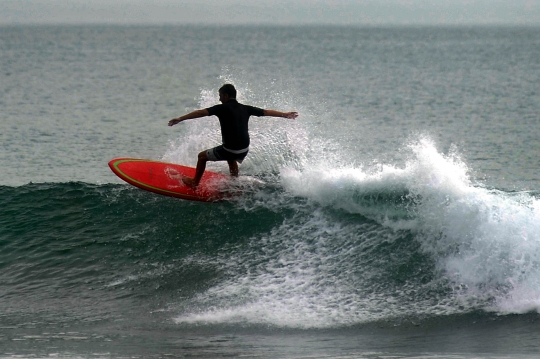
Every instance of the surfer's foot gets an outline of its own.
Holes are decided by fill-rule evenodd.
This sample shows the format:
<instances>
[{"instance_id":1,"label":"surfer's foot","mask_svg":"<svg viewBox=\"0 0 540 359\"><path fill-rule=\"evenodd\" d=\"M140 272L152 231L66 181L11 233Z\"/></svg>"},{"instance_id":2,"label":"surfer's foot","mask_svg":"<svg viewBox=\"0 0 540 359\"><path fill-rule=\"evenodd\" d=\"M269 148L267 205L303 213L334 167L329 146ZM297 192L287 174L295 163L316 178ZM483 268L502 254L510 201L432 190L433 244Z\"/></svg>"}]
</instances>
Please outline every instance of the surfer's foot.
<instances>
[{"instance_id":1,"label":"surfer's foot","mask_svg":"<svg viewBox=\"0 0 540 359\"><path fill-rule=\"evenodd\" d=\"M182 176L182 182L187 186L193 189L196 189L198 185L198 183L196 183L194 178L186 177L187 176Z\"/></svg>"}]
</instances>

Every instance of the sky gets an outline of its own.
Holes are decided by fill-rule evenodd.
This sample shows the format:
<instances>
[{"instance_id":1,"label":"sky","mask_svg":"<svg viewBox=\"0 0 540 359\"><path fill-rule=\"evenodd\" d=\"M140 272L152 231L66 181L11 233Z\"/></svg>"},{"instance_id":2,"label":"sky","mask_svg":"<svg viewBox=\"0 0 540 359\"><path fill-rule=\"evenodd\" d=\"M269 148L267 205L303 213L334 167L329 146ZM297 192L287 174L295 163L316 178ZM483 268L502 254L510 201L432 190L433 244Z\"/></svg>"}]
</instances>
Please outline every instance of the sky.
<instances>
[{"instance_id":1,"label":"sky","mask_svg":"<svg viewBox=\"0 0 540 359\"><path fill-rule=\"evenodd\" d=\"M498 25L540 25L540 0L0 0L0 25L27 24L215 24L219 25L250 24L301 25L314 24L353 25Z\"/></svg>"}]
</instances>

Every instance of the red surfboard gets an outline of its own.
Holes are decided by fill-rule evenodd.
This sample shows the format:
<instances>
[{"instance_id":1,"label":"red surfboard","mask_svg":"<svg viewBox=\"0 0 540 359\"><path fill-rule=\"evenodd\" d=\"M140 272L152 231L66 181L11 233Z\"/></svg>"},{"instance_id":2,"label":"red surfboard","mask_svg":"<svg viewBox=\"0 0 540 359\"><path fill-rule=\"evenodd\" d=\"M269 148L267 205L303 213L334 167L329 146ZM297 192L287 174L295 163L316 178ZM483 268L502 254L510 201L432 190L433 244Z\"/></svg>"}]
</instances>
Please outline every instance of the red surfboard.
<instances>
[{"instance_id":1,"label":"red surfboard","mask_svg":"<svg viewBox=\"0 0 540 359\"><path fill-rule=\"evenodd\" d=\"M139 188L162 195L180 198L188 200L210 202L219 200L228 196L223 190L224 184L229 176L222 174L209 171L205 171L203 176L199 185L195 190L185 185L181 179L183 175L190 177L194 177L195 173L195 168L169 163L144 159L130 158L118 158L111 160L108 164L112 171L119 177L128 183Z\"/></svg>"}]
</instances>

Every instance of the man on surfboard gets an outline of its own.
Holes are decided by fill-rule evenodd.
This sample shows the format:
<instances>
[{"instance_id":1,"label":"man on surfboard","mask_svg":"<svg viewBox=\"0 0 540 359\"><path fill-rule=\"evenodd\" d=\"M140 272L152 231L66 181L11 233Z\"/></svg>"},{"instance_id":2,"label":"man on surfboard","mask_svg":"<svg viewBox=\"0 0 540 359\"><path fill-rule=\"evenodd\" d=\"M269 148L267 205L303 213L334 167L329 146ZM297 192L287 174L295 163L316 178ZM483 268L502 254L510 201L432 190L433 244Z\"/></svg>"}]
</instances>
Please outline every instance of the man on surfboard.
<instances>
[{"instance_id":1,"label":"man on surfboard","mask_svg":"<svg viewBox=\"0 0 540 359\"><path fill-rule=\"evenodd\" d=\"M265 116L280 117L294 119L298 116L298 112L282 112L274 110L263 109L238 103L236 96L237 92L235 88L232 84L225 84L219 90L219 99L222 104L219 104L209 108L194 111L169 121L167 126L173 126L183 121L213 115L217 116L220 122L222 137L222 145L200 152L198 155L195 178L190 178L185 176L181 179L185 184L193 188L197 187L203 175L208 161L227 161L231 175L237 177L239 172L238 163L242 163L248 153L250 141L248 129L249 116Z\"/></svg>"}]
</instances>

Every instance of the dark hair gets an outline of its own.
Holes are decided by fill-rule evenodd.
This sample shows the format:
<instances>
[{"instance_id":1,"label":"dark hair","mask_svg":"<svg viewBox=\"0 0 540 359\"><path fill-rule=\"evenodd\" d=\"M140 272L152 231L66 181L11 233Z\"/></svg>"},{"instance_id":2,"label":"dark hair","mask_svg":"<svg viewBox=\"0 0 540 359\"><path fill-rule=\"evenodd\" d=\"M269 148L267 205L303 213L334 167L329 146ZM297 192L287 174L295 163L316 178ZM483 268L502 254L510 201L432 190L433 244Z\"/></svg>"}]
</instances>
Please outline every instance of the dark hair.
<instances>
[{"instance_id":1,"label":"dark hair","mask_svg":"<svg viewBox=\"0 0 540 359\"><path fill-rule=\"evenodd\" d=\"M219 93L225 94L225 95L229 96L229 98L235 99L237 94L237 92L235 88L232 84L225 84L219 89Z\"/></svg>"}]
</instances>

